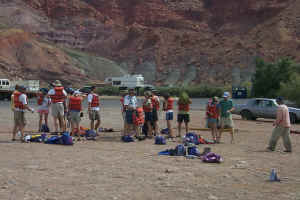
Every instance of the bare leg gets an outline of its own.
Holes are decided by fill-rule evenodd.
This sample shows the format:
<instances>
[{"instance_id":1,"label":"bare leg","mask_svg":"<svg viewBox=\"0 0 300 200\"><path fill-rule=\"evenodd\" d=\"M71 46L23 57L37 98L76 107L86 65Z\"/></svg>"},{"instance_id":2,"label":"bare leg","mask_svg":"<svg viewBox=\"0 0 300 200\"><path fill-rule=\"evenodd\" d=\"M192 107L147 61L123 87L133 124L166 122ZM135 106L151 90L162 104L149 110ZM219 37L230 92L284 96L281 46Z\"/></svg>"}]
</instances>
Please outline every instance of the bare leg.
<instances>
[{"instance_id":1,"label":"bare leg","mask_svg":"<svg viewBox=\"0 0 300 200\"><path fill-rule=\"evenodd\" d=\"M42 125L43 115L41 112L39 115L39 128L38 130L40 133Z\"/></svg>"},{"instance_id":2,"label":"bare leg","mask_svg":"<svg viewBox=\"0 0 300 200\"><path fill-rule=\"evenodd\" d=\"M101 121L100 120L96 120L95 129L97 131L101 123Z\"/></svg>"},{"instance_id":3,"label":"bare leg","mask_svg":"<svg viewBox=\"0 0 300 200\"><path fill-rule=\"evenodd\" d=\"M91 130L94 130L94 120L91 120L90 122L90 126Z\"/></svg>"},{"instance_id":4,"label":"bare leg","mask_svg":"<svg viewBox=\"0 0 300 200\"><path fill-rule=\"evenodd\" d=\"M230 128L231 130L230 129L231 139L231 144L235 143L234 142L234 128Z\"/></svg>"},{"instance_id":5,"label":"bare leg","mask_svg":"<svg viewBox=\"0 0 300 200\"><path fill-rule=\"evenodd\" d=\"M53 117L54 124L55 130L55 132L58 132L58 123L57 122L58 118L57 117Z\"/></svg>"},{"instance_id":6,"label":"bare leg","mask_svg":"<svg viewBox=\"0 0 300 200\"><path fill-rule=\"evenodd\" d=\"M167 126L169 131L170 137L174 138L175 137L173 133L172 124L171 120L167 120Z\"/></svg>"},{"instance_id":7,"label":"bare leg","mask_svg":"<svg viewBox=\"0 0 300 200\"><path fill-rule=\"evenodd\" d=\"M178 136L181 137L181 127L182 123L180 122L178 122Z\"/></svg>"},{"instance_id":8,"label":"bare leg","mask_svg":"<svg viewBox=\"0 0 300 200\"><path fill-rule=\"evenodd\" d=\"M152 130L153 132L151 122L149 121L147 121L148 131L148 135L147 133L148 137L152 137L153 135Z\"/></svg>"},{"instance_id":9,"label":"bare leg","mask_svg":"<svg viewBox=\"0 0 300 200\"><path fill-rule=\"evenodd\" d=\"M15 140L16 139L16 135L18 128L18 127L15 123L14 126L13 131L12 140Z\"/></svg>"},{"instance_id":10,"label":"bare leg","mask_svg":"<svg viewBox=\"0 0 300 200\"><path fill-rule=\"evenodd\" d=\"M46 113L45 112L44 117L45 124L48 128L48 114Z\"/></svg>"},{"instance_id":11,"label":"bare leg","mask_svg":"<svg viewBox=\"0 0 300 200\"><path fill-rule=\"evenodd\" d=\"M159 126L158 125L158 121L155 121L154 124L154 129L155 135L159 135L159 130L158 132Z\"/></svg>"},{"instance_id":12,"label":"bare leg","mask_svg":"<svg viewBox=\"0 0 300 200\"><path fill-rule=\"evenodd\" d=\"M58 121L59 121L60 131L63 132L65 131L64 122L63 116L60 116L59 114Z\"/></svg>"},{"instance_id":13,"label":"bare leg","mask_svg":"<svg viewBox=\"0 0 300 200\"><path fill-rule=\"evenodd\" d=\"M185 124L186 131L186 135L189 131L189 123L187 121Z\"/></svg>"}]
</instances>

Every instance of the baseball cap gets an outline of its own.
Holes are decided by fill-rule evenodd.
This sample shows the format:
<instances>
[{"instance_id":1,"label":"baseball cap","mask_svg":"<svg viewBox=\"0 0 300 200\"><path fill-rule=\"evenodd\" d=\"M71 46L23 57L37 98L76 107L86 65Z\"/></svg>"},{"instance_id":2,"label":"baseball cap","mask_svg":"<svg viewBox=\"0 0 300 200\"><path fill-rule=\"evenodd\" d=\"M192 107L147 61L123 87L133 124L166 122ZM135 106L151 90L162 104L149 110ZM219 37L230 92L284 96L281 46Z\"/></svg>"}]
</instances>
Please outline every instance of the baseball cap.
<instances>
[{"instance_id":1,"label":"baseball cap","mask_svg":"<svg viewBox=\"0 0 300 200\"><path fill-rule=\"evenodd\" d=\"M230 93L228 92L224 92L223 97L226 98L230 96Z\"/></svg>"}]
</instances>

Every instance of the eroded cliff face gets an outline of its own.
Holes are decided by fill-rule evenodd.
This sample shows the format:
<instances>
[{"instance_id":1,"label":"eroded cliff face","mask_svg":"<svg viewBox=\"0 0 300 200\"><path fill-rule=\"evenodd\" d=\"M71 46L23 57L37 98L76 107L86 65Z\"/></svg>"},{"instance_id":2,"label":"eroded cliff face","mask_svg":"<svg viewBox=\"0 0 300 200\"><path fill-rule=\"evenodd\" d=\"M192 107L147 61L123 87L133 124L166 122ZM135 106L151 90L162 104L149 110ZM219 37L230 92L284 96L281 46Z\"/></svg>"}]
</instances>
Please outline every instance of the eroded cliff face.
<instances>
[{"instance_id":1,"label":"eroded cliff face","mask_svg":"<svg viewBox=\"0 0 300 200\"><path fill-rule=\"evenodd\" d=\"M249 79L249 75L254 69L254 59L259 56L267 60L272 61L282 56L289 56L299 61L300 57L298 53L300 46L300 0L242 0L238 1L234 0L131 0L32 0L14 1L5 5L19 7L21 11L15 11L7 14L21 19L10 23L31 33L41 40L50 42L50 44L60 48L70 48L96 56L101 56L116 62L120 73L143 73L148 81L157 84L197 84L201 83L218 84L230 83L233 69L240 68L242 81ZM107 76L112 75L103 68L103 73ZM98 79L100 75L94 76L92 72L90 78Z\"/></svg>"}]
</instances>

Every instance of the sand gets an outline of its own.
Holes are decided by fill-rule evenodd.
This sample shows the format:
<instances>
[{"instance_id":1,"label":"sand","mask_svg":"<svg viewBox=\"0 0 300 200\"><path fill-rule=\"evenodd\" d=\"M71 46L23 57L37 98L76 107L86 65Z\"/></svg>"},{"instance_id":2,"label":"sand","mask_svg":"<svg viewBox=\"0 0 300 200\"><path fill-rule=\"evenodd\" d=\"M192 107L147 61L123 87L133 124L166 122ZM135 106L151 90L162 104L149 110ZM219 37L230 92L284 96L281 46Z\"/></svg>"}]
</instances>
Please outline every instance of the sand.
<instances>
[{"instance_id":1,"label":"sand","mask_svg":"<svg viewBox=\"0 0 300 200\"><path fill-rule=\"evenodd\" d=\"M180 142L169 142L165 146L154 145L152 140L130 143L121 143L120 138L120 132L110 133L103 133L94 141L84 141L78 142L73 146L64 146L30 143L10 142L11 137L10 132L12 125L12 115L8 107L2 106L0 115L1 119L0 149L1 153L0 158L0 199L25 200L51 200L134 199L138 200L147 199L181 200L188 199L208 199L212 200L225 199L255 200L266 199L289 199L300 200L300 135L292 135L293 153L289 154L283 153L284 148L280 140L276 152L263 152L268 142L272 128L271 120L242 121L239 116L234 116L236 128L240 131L236 134L236 144L230 144L230 138L228 133L224 134L223 143L216 145L199 145L198 148L202 151L204 147L210 146L213 152L220 154L225 160L220 164L206 164L197 159L188 159L180 157L157 156L159 151L169 148L173 148ZM120 129L122 125L119 107L103 109L101 113L104 127ZM192 122L191 127L204 127L204 111L192 110L191 115ZM30 123L26 129L30 131L37 129L37 114L27 114L27 118ZM282 182L268 182L269 175L272 168L276 169ZM210 138L210 132L197 132L206 138ZM88 126L88 119L84 118L82 125ZM300 129L300 125L294 125L293 129ZM161 119L161 127L165 127L165 123Z\"/></svg>"}]
</instances>

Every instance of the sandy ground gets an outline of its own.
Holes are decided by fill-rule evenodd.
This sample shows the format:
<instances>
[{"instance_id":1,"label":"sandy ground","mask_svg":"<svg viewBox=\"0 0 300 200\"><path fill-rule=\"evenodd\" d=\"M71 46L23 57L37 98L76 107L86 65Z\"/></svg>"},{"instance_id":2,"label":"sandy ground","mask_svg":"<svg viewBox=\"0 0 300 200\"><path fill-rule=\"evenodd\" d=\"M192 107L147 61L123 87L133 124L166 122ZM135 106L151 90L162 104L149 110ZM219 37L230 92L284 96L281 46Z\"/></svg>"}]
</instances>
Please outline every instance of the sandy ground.
<instances>
[{"instance_id":1,"label":"sandy ground","mask_svg":"<svg viewBox=\"0 0 300 200\"><path fill-rule=\"evenodd\" d=\"M293 154L284 154L281 140L276 152L271 153L263 152L268 142L272 128L270 121L241 121L239 116L235 116L235 123L238 130L235 144L231 145L228 133L224 135L223 144L209 145L213 152L220 154L225 159L223 164L206 164L197 159L188 159L181 157L158 156L157 153L162 150L175 147L177 143L171 142L164 146L154 145L152 140L130 143L120 143L120 133L102 133L96 141L84 141L78 142L73 146L62 146L31 143L10 142L10 136L12 114L8 108L1 106L0 135L0 199L23 200L51 200L134 199L138 200L145 199L181 199L208 199L212 200L223 199L251 199L255 200L266 199L277 199L300 200L300 135L292 135ZM118 129L122 128L122 122L119 108L102 109L102 116L103 126ZM192 127L204 127L204 112L195 110L191 112ZM37 130L37 114L28 113L27 118L30 123L26 130ZM270 172L273 167L277 170L282 181L280 183L268 182ZM211 138L209 132L197 132L207 138ZM85 117L82 124L87 126L89 121ZM200 152L208 145L199 145ZM293 129L300 129L300 125L295 125ZM165 127L163 119L160 127Z\"/></svg>"}]
</instances>

